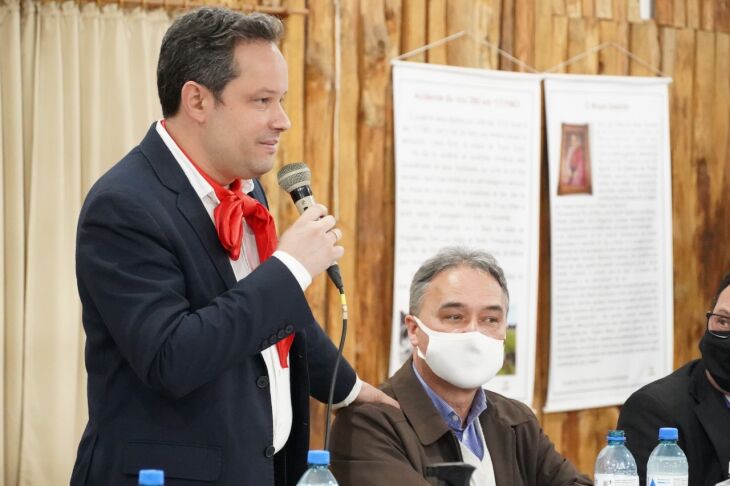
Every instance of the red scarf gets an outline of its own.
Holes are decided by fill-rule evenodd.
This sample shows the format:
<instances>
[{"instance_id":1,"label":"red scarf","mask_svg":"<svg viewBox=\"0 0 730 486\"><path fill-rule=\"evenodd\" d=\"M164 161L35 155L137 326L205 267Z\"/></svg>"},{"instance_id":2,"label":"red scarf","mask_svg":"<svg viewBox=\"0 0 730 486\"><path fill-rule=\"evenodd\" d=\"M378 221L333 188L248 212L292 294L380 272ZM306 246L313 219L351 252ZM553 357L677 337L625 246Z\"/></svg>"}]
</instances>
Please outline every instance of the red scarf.
<instances>
[{"instance_id":1,"label":"red scarf","mask_svg":"<svg viewBox=\"0 0 730 486\"><path fill-rule=\"evenodd\" d=\"M260 264L273 254L278 242L274 220L267 208L254 198L242 192L240 179L236 179L226 188L214 180L200 168L176 142L182 152L214 190L221 203L214 209L214 222L220 242L232 260L238 260L241 252L243 233L243 219L252 230L255 237ZM281 368L288 368L287 356L294 337L293 333L276 343ZM160 123L166 128L165 119Z\"/></svg>"}]
</instances>

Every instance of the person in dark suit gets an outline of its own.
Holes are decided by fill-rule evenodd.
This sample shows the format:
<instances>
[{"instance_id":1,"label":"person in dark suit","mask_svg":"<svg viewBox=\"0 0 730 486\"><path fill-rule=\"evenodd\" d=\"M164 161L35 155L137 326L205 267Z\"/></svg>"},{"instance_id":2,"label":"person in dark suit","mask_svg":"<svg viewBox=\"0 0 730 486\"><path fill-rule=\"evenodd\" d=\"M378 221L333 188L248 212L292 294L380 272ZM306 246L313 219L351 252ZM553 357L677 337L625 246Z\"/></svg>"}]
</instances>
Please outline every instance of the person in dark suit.
<instances>
[{"instance_id":1,"label":"person in dark suit","mask_svg":"<svg viewBox=\"0 0 730 486\"><path fill-rule=\"evenodd\" d=\"M676 427L679 432L679 445L687 456L689 467L689 486L712 486L728 477L728 466L730 462L730 272L722 281L714 297L712 311L707 313L707 329L700 343L701 359L693 360L666 377L645 386L632 394L622 407L617 427L624 430L627 438L626 444L636 460L641 484L646 484L646 465L650 454L658 442L658 431L660 427Z\"/></svg>"},{"instance_id":2,"label":"person in dark suit","mask_svg":"<svg viewBox=\"0 0 730 486\"><path fill-rule=\"evenodd\" d=\"M89 419L81 440L71 479L72 486L135 485L140 468L164 469L167 486L203 484L228 485L294 485L305 469L308 445L309 395L325 402L337 350L315 321L303 293L313 278L342 256L341 233L322 205L307 210L278 240L258 177L271 170L280 135L291 126L281 104L287 89L287 66L276 44L283 28L276 18L260 14L246 15L220 8L201 8L177 18L163 38L158 67L158 88L164 119L152 125L142 142L96 182L85 200L78 223L76 262L86 341ZM353 401L392 400L358 378L352 368L343 361L333 397L342 407Z\"/></svg>"},{"instance_id":3,"label":"person in dark suit","mask_svg":"<svg viewBox=\"0 0 730 486\"><path fill-rule=\"evenodd\" d=\"M339 412L333 426L331 441L332 468L340 486L397 485L419 486L439 483L426 475L428 465L444 462L465 462L475 467L470 486L545 486L592 485L591 480L580 474L570 462L557 452L528 406L498 394L483 390L482 385L495 376L503 364L509 296L503 271L492 256L484 252L458 248L446 248L424 263L415 274L410 287L409 315L405 317L409 338L414 350L413 356L381 388L400 403L400 409L376 404L354 405Z\"/></svg>"}]
</instances>

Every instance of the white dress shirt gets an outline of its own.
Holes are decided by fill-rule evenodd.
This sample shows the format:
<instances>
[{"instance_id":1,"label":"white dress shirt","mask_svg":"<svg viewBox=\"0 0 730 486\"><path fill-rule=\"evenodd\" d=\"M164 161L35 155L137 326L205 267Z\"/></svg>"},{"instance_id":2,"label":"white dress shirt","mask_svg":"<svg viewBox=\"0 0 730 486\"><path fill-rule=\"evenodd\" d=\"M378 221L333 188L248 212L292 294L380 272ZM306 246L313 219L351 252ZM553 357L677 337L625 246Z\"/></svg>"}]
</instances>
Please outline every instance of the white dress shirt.
<instances>
[{"instance_id":1,"label":"white dress shirt","mask_svg":"<svg viewBox=\"0 0 730 486\"><path fill-rule=\"evenodd\" d=\"M276 452L283 448L287 441L291 431L292 421L292 409L290 387L290 367L282 368L279 362L276 346L272 345L261 353L266 366L270 384L274 445ZM213 221L214 221L214 210L220 202L213 188L205 179L185 155L158 120L156 130L180 166ZM260 264L254 233L243 220L244 233L242 241L242 250L238 260L229 260L237 281L243 279ZM311 284L312 277L303 265L288 253L278 250L271 256L278 258L293 274L303 291ZM336 404L335 408L347 406L358 396L362 384L358 377L352 391L343 401ZM254 188L254 182L250 180L242 180L242 191L249 194Z\"/></svg>"}]
</instances>

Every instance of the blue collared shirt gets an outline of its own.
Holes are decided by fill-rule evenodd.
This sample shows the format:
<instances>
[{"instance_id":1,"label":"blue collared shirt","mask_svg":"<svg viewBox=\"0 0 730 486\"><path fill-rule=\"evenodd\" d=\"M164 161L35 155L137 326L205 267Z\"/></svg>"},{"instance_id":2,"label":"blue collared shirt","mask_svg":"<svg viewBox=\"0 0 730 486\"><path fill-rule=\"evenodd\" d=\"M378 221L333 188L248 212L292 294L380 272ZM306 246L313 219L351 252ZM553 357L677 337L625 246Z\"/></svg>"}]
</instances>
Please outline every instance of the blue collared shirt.
<instances>
[{"instance_id":1,"label":"blue collared shirt","mask_svg":"<svg viewBox=\"0 0 730 486\"><path fill-rule=\"evenodd\" d=\"M416 376L441 416L445 422L454 433L460 442L463 444L481 460L484 456L483 442L480 437L477 427L481 427L478 419L479 415L487 409L487 404L486 397L482 388L479 388L475 396L465 422L463 425L459 416L450 405L431 389L422 378L413 363L413 369Z\"/></svg>"}]
</instances>

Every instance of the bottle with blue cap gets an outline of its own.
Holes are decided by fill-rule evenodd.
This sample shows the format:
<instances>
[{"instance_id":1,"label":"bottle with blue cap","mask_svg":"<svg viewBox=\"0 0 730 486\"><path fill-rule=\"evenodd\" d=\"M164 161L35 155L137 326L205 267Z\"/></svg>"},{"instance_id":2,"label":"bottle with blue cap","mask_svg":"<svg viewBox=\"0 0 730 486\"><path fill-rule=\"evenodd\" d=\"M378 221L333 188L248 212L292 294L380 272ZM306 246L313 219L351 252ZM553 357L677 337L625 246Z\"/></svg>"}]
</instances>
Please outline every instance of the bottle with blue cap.
<instances>
[{"instance_id":1,"label":"bottle with blue cap","mask_svg":"<svg viewBox=\"0 0 730 486\"><path fill-rule=\"evenodd\" d=\"M688 486L688 462L684 453L677 444L678 438L678 431L676 428L664 427L659 429L659 443L652 452L647 463L647 471L646 486Z\"/></svg>"},{"instance_id":2,"label":"bottle with blue cap","mask_svg":"<svg viewBox=\"0 0 730 486\"><path fill-rule=\"evenodd\" d=\"M594 486L639 486L639 479L635 459L625 445L626 438L623 430L612 430L608 432L607 440L607 444L600 452L596 460L594 472Z\"/></svg>"},{"instance_id":3,"label":"bottle with blue cap","mask_svg":"<svg viewBox=\"0 0 730 486\"><path fill-rule=\"evenodd\" d=\"M144 469L139 471L138 480L138 486L164 486L164 471L160 470L152 469Z\"/></svg>"},{"instance_id":4,"label":"bottle with blue cap","mask_svg":"<svg viewBox=\"0 0 730 486\"><path fill-rule=\"evenodd\" d=\"M326 450L310 450L308 453L308 460L309 468L300 479L296 486L338 486L338 483L329 469L330 459L330 453Z\"/></svg>"}]
</instances>

